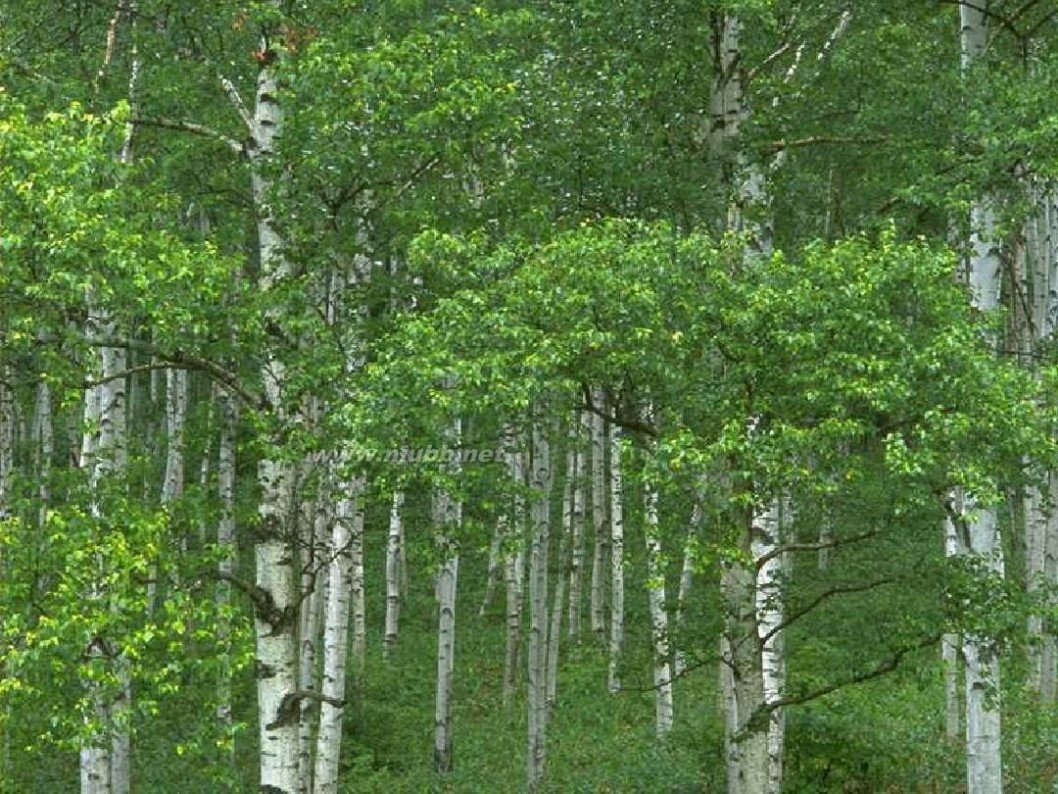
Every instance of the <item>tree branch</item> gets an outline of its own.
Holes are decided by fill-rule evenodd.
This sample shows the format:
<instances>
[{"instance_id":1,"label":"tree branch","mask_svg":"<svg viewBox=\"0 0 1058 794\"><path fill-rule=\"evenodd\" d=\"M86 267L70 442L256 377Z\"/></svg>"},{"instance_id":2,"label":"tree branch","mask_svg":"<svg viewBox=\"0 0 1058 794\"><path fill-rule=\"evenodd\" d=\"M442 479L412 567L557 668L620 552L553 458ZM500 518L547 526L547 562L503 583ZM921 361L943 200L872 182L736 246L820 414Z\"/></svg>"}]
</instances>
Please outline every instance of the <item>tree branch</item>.
<instances>
[{"instance_id":1,"label":"tree branch","mask_svg":"<svg viewBox=\"0 0 1058 794\"><path fill-rule=\"evenodd\" d=\"M858 585L838 585L823 592L809 602L805 606L785 617L780 623L760 637L759 641L762 646L779 632L785 629L798 620L806 616L828 598L838 595L869 591L875 588L896 582L896 578L886 578Z\"/></svg>"},{"instance_id":2,"label":"tree branch","mask_svg":"<svg viewBox=\"0 0 1058 794\"><path fill-rule=\"evenodd\" d=\"M860 542L879 535L879 530L875 529L854 536L810 543L798 543L783 545L761 556L755 561L755 565L758 570L765 564L776 557L786 552L797 551L817 551L823 549L833 548Z\"/></svg>"},{"instance_id":3,"label":"tree branch","mask_svg":"<svg viewBox=\"0 0 1058 794\"><path fill-rule=\"evenodd\" d=\"M747 727L754 725L761 724L766 716L775 710L789 706L804 704L846 687L863 683L895 670L908 654L935 644L940 641L944 632L936 632L910 645L897 649L888 657L869 669L833 683L795 696L787 696L759 706L747 722Z\"/></svg>"},{"instance_id":4,"label":"tree branch","mask_svg":"<svg viewBox=\"0 0 1058 794\"><path fill-rule=\"evenodd\" d=\"M774 141L764 145L764 150L772 152L778 152L790 149L822 145L870 145L888 142L892 139L888 136L843 137L839 136L815 136L801 139Z\"/></svg>"},{"instance_id":5,"label":"tree branch","mask_svg":"<svg viewBox=\"0 0 1058 794\"><path fill-rule=\"evenodd\" d=\"M254 121L252 116L238 91L232 82L227 77L219 76L221 84L227 96L232 103L243 122L246 126L248 131L252 133L254 128Z\"/></svg>"},{"instance_id":6,"label":"tree branch","mask_svg":"<svg viewBox=\"0 0 1058 794\"><path fill-rule=\"evenodd\" d=\"M213 139L223 143L236 154L242 155L245 150L244 144L233 138L211 127L192 122L172 119L164 117L146 117L136 116L131 119L132 124L140 126L148 126L185 132Z\"/></svg>"}]
</instances>

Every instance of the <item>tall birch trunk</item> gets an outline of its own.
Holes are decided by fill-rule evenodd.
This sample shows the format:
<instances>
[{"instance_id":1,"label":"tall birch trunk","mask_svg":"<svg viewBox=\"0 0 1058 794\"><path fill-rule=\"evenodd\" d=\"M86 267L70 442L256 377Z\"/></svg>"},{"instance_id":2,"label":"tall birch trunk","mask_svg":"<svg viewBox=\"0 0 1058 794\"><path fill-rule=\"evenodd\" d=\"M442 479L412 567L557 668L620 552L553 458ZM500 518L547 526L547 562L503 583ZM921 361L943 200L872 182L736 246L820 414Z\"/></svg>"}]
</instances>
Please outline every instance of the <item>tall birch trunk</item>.
<instances>
[{"instance_id":1,"label":"tall birch trunk","mask_svg":"<svg viewBox=\"0 0 1058 794\"><path fill-rule=\"evenodd\" d=\"M547 689L548 612L547 607L551 476L550 447L545 428L534 422L532 433L532 440L530 485L533 491L530 509L530 558L529 581L530 623L527 658L528 680L528 731L527 780L530 791L536 789L543 780L546 759Z\"/></svg>"},{"instance_id":2,"label":"tall birch trunk","mask_svg":"<svg viewBox=\"0 0 1058 794\"><path fill-rule=\"evenodd\" d=\"M393 492L387 537L386 566L386 609L383 648L384 658L388 658L396 645L398 637L402 592L401 591L401 559L403 555L402 542L402 511L405 492L398 490Z\"/></svg>"},{"instance_id":3,"label":"tall birch trunk","mask_svg":"<svg viewBox=\"0 0 1058 794\"><path fill-rule=\"evenodd\" d=\"M700 497L696 496L688 530L684 543L675 618L675 633L677 645L674 655L674 677L680 677L686 670L686 655L682 647L683 643L682 635L687 607L693 582L697 549L697 536L701 525L703 512Z\"/></svg>"},{"instance_id":4,"label":"tall birch trunk","mask_svg":"<svg viewBox=\"0 0 1058 794\"><path fill-rule=\"evenodd\" d=\"M81 749L81 794L107 794L128 790L128 712L130 691L127 670L114 653L107 638L93 637L85 654L89 664L110 664L119 683L118 691L107 693L96 676L87 681L88 699L91 705L90 718L97 728ZM90 488L93 495L91 509L92 517L100 521L104 518L98 498L107 481L121 476L127 465L126 388L126 352L123 348L103 347L99 352L98 385L89 388L85 398L85 430L82 449L82 464L88 468ZM116 323L89 298L88 336L116 338L118 330ZM91 601L104 602L108 595L102 583L106 573L99 561L98 579L87 596Z\"/></svg>"},{"instance_id":5,"label":"tall birch trunk","mask_svg":"<svg viewBox=\"0 0 1058 794\"><path fill-rule=\"evenodd\" d=\"M781 711L769 705L780 697L786 670L781 637L782 609L782 556L779 550L778 503L759 504L755 482L747 484L755 498L740 544L741 559L725 563L720 587L726 608L725 626L721 642L721 690L725 719L729 794L778 794L782 786L783 725ZM711 150L723 169L729 195L727 230L745 235L746 258L766 258L772 255L772 232L764 170L743 152L741 131L750 113L741 74L741 21L734 13L714 12L714 79L710 97ZM748 416L749 434L753 434L760 417Z\"/></svg>"},{"instance_id":6,"label":"tall birch trunk","mask_svg":"<svg viewBox=\"0 0 1058 794\"><path fill-rule=\"evenodd\" d=\"M548 635L547 666L547 703L549 708L555 704L557 693L562 614L565 607L565 593L566 581L570 566L570 548L574 519L574 495L575 483L580 477L580 457L577 449L567 452L566 471L566 480L564 484L562 507L562 529L559 543L557 573L555 580L551 617Z\"/></svg>"},{"instance_id":7,"label":"tall birch trunk","mask_svg":"<svg viewBox=\"0 0 1058 794\"><path fill-rule=\"evenodd\" d=\"M665 584L665 574L658 520L658 496L656 488L652 482L644 481L644 510L646 522L645 536L647 557L648 583L648 603L651 622L654 658L653 671L653 681L655 689L655 730L657 738L664 739L672 729L674 714L672 675L669 657L669 631Z\"/></svg>"},{"instance_id":8,"label":"tall birch trunk","mask_svg":"<svg viewBox=\"0 0 1058 794\"><path fill-rule=\"evenodd\" d=\"M324 655L319 727L312 790L313 794L335 794L338 790L339 769L345 700L346 668L348 657L349 619L353 590L354 560L353 547L363 535L364 521L362 498L364 479L362 475L343 481L338 489L330 547L331 561L327 569L328 576L323 645Z\"/></svg>"},{"instance_id":9,"label":"tall birch trunk","mask_svg":"<svg viewBox=\"0 0 1058 794\"><path fill-rule=\"evenodd\" d=\"M578 424L574 440L577 457L576 473L573 481L571 527L571 539L572 547L569 578L568 636L574 639L579 638L581 630L582 596L586 550L586 543L584 521L585 486L584 467L585 456L581 440L590 436L590 415L582 410L577 420Z\"/></svg>"},{"instance_id":10,"label":"tall birch trunk","mask_svg":"<svg viewBox=\"0 0 1058 794\"><path fill-rule=\"evenodd\" d=\"M235 508L236 448L238 421L238 409L234 398L225 391L217 389L221 415L217 467L217 484L219 503L219 518L217 526L218 568L219 575L215 595L218 614L217 639L222 652L218 683L217 717L226 740L230 742L229 761L233 765L235 759L234 746L232 698L231 623L231 580L235 567Z\"/></svg>"},{"instance_id":11,"label":"tall birch trunk","mask_svg":"<svg viewBox=\"0 0 1058 794\"><path fill-rule=\"evenodd\" d=\"M605 459L606 451L606 427L602 416L596 412L590 412L591 484L592 523L594 544L591 577L590 612L592 634L600 640L606 636L606 588L610 547L610 539L607 525L608 509ZM596 406L602 406L602 391L597 389L593 391L593 401Z\"/></svg>"},{"instance_id":12,"label":"tall birch trunk","mask_svg":"<svg viewBox=\"0 0 1058 794\"><path fill-rule=\"evenodd\" d=\"M617 693L621 687L619 672L619 666L624 634L624 565L623 556L624 534L624 519L623 504L624 494L621 445L622 434L615 425L611 430L610 480L610 531L611 595L610 630L608 676L608 689L610 693Z\"/></svg>"},{"instance_id":13,"label":"tall birch trunk","mask_svg":"<svg viewBox=\"0 0 1058 794\"><path fill-rule=\"evenodd\" d=\"M503 685L503 703L509 703L517 689L517 677L522 641L522 612L523 606L525 557L524 546L525 504L521 490L525 485L525 455L520 449L511 453L508 458L511 478L514 490L510 519L513 542L507 548L504 566L506 589L506 643Z\"/></svg>"},{"instance_id":14,"label":"tall birch trunk","mask_svg":"<svg viewBox=\"0 0 1058 794\"><path fill-rule=\"evenodd\" d=\"M317 683L317 663L324 590L318 574L324 567L324 555L331 551L327 531L332 524L330 514L331 495L326 491L330 486L326 465L317 455L309 455L302 461L297 492L301 500L298 511L300 585L297 647L298 651L297 689L301 694L298 703L298 791L302 794L311 792L313 767L312 748L313 724L316 702L313 695L319 691ZM306 481L318 475L317 492L312 499L301 494Z\"/></svg>"},{"instance_id":15,"label":"tall birch trunk","mask_svg":"<svg viewBox=\"0 0 1058 794\"><path fill-rule=\"evenodd\" d=\"M962 648L965 665L967 788L969 794L999 794L1003 788L1001 743L1000 678L999 659L993 642L988 638L965 634ZM1000 263L994 241L997 232L992 200L987 197L974 203L971 208L971 229L968 280L974 307L985 313L992 313L998 305ZM983 559L993 575L1002 576L1004 568L1003 551L999 535L995 508L975 504L972 495L965 495L966 553ZM987 9L980 6L960 5L961 67L965 77L985 50L988 40Z\"/></svg>"},{"instance_id":16,"label":"tall birch trunk","mask_svg":"<svg viewBox=\"0 0 1058 794\"><path fill-rule=\"evenodd\" d=\"M458 539L453 537L453 532L458 530L462 519L462 503L450 493L447 484L434 492L433 513L441 562L436 581L436 590L438 602L438 636L435 711L434 766L438 773L450 773L453 767L452 698L454 663L457 585L459 557L458 550ZM458 447L462 424L457 419L447 435L449 450ZM446 466L446 473L453 476L459 474L459 464L452 463Z\"/></svg>"},{"instance_id":17,"label":"tall birch trunk","mask_svg":"<svg viewBox=\"0 0 1058 794\"><path fill-rule=\"evenodd\" d=\"M959 633L949 632L942 636L942 660L944 667L945 699L945 728L947 738L954 743L961 736L961 701L959 693L961 639ZM958 538L954 523L949 517L944 520L944 533L945 553L946 557L952 557L959 553Z\"/></svg>"},{"instance_id":18,"label":"tall birch trunk","mask_svg":"<svg viewBox=\"0 0 1058 794\"><path fill-rule=\"evenodd\" d=\"M294 473L292 464L278 453L284 438L283 426L289 422L286 366L276 349L266 349L261 375L265 400L272 410L271 448L258 464L258 481L261 493L254 555L256 564L254 615L259 737L260 788L270 794L294 794L298 786L298 729L300 713L297 679L295 552ZM258 74L253 114L249 117L251 181L257 224L257 243L261 272L257 289L264 295L274 294L291 275L291 266L283 251L283 243L276 229L270 197L274 187L267 162L274 156L274 141L282 130L284 119L274 61L265 60ZM265 310L269 324L282 321L283 307L272 306ZM282 11L280 0L270 0L269 5L278 13Z\"/></svg>"}]
</instances>

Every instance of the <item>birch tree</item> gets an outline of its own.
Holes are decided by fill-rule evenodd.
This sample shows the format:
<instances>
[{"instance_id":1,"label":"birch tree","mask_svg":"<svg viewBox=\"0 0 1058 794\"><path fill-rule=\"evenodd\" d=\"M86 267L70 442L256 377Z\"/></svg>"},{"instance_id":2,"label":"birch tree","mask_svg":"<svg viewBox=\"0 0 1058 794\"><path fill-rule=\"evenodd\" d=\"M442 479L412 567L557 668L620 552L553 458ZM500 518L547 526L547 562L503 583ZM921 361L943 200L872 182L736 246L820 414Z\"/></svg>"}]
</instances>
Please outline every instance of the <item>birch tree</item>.
<instances>
[{"instance_id":1,"label":"birch tree","mask_svg":"<svg viewBox=\"0 0 1058 794\"><path fill-rule=\"evenodd\" d=\"M546 759L546 734L548 714L547 690L548 610L548 563L550 539L550 500L552 481L549 440L545 428L535 421L531 433L530 486L532 490L530 510L529 599L530 622L527 653L528 683L527 711L528 717L527 781L530 789L534 790L543 782Z\"/></svg>"},{"instance_id":2,"label":"birch tree","mask_svg":"<svg viewBox=\"0 0 1058 794\"><path fill-rule=\"evenodd\" d=\"M965 662L967 787L971 794L1001 792L1003 788L1001 713L999 702L1000 681L999 658L993 642L987 637L964 633L961 651ZM993 198L985 197L973 202L970 215L970 256L968 274L972 305L986 314L994 311L998 305L1000 264L995 241L997 233ZM957 528L962 531L961 553L984 560L989 574L1001 579L1004 571L1003 549L999 537L998 522L995 507L976 503L972 494L967 494L957 517ZM960 5L961 40L961 68L964 75L969 75L988 44L988 22L985 8Z\"/></svg>"}]
</instances>

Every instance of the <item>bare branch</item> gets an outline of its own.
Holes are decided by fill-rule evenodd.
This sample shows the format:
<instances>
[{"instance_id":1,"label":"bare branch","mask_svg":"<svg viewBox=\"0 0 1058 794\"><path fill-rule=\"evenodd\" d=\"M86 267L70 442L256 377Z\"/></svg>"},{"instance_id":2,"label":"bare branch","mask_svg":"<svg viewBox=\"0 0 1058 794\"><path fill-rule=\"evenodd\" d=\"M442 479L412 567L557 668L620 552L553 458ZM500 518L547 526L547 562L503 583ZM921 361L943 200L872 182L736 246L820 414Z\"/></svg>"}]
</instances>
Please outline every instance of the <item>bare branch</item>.
<instances>
[{"instance_id":1,"label":"bare branch","mask_svg":"<svg viewBox=\"0 0 1058 794\"><path fill-rule=\"evenodd\" d=\"M858 535L824 541L808 543L797 543L782 545L758 558L755 563L758 570L765 564L776 557L786 552L797 551L815 551L853 544L869 539L878 535L880 530L874 529Z\"/></svg>"},{"instance_id":2,"label":"bare branch","mask_svg":"<svg viewBox=\"0 0 1058 794\"><path fill-rule=\"evenodd\" d=\"M179 369L190 369L202 371L245 403L260 410L270 410L271 407L264 396L255 395L243 387L235 374L216 363L208 359L181 351L164 351L147 342L133 339L118 339L94 337L79 337L82 342L92 347L123 348L152 355L169 365Z\"/></svg>"},{"instance_id":3,"label":"bare branch","mask_svg":"<svg viewBox=\"0 0 1058 794\"><path fill-rule=\"evenodd\" d=\"M747 726L761 724L766 715L778 709L788 706L804 704L846 687L863 683L895 670L909 653L937 644L944 633L936 632L914 643L897 649L888 657L869 669L822 687L797 695L784 697L760 706L747 722Z\"/></svg>"},{"instance_id":4,"label":"bare branch","mask_svg":"<svg viewBox=\"0 0 1058 794\"><path fill-rule=\"evenodd\" d=\"M896 578L885 578L858 585L839 585L824 591L801 608L785 617L781 622L759 638L761 646L765 644L779 632L785 629L798 620L810 613L824 601L834 596L868 591L886 585L896 583Z\"/></svg>"},{"instance_id":5,"label":"bare branch","mask_svg":"<svg viewBox=\"0 0 1058 794\"><path fill-rule=\"evenodd\" d=\"M219 78L222 86L226 94L238 113L243 122L246 126L248 131L252 133L254 126L254 122L253 117L238 91L232 82L227 78L220 76Z\"/></svg>"},{"instance_id":6,"label":"bare branch","mask_svg":"<svg viewBox=\"0 0 1058 794\"><path fill-rule=\"evenodd\" d=\"M244 144L211 127L192 122L161 117L142 117L138 116L131 119L134 125L154 127L175 130L210 138L222 142L237 154L243 154L245 149Z\"/></svg>"},{"instance_id":7,"label":"bare branch","mask_svg":"<svg viewBox=\"0 0 1058 794\"><path fill-rule=\"evenodd\" d=\"M767 149L774 152L782 151L794 148L801 148L820 145L870 145L884 143L891 141L890 136L876 136L850 137L814 136L809 138L774 141L766 145Z\"/></svg>"}]
</instances>

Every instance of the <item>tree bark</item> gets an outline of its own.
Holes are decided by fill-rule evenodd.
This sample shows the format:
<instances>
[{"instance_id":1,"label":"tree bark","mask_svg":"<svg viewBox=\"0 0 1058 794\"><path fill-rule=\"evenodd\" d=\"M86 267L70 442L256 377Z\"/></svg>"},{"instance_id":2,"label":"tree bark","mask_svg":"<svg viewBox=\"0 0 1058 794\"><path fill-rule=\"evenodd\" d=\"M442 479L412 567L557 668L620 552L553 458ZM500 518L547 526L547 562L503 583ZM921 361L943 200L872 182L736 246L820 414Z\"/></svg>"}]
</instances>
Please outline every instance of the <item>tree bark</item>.
<instances>
[{"instance_id":1,"label":"tree bark","mask_svg":"<svg viewBox=\"0 0 1058 794\"><path fill-rule=\"evenodd\" d=\"M383 654L384 658L388 658L396 645L398 637L402 593L401 592L400 564L402 556L402 511L404 500L404 491L398 490L393 492L387 539L386 568L386 609Z\"/></svg>"},{"instance_id":2,"label":"tree bark","mask_svg":"<svg viewBox=\"0 0 1058 794\"><path fill-rule=\"evenodd\" d=\"M324 622L324 652L319 727L312 788L313 794L335 794L338 790L346 680L346 666L348 658L349 618L353 590L354 562L353 546L363 534L364 516L362 497L364 486L364 476L356 476L341 483L338 489L330 547L331 561L327 568L328 583Z\"/></svg>"},{"instance_id":3,"label":"tree bark","mask_svg":"<svg viewBox=\"0 0 1058 794\"><path fill-rule=\"evenodd\" d=\"M606 635L606 586L610 547L610 541L607 523L607 488L605 460L606 450L606 429L603 418L593 411L590 415L591 481L592 524L594 544L591 576L590 613L592 634L601 641ZM603 400L601 390L593 389L593 404L601 407Z\"/></svg>"},{"instance_id":4,"label":"tree bark","mask_svg":"<svg viewBox=\"0 0 1058 794\"><path fill-rule=\"evenodd\" d=\"M645 480L644 487L644 510L646 522L645 539L646 543L648 580L647 585L649 610L651 622L654 658L653 671L653 681L655 689L655 730L657 738L664 739L672 729L674 718L672 675L669 657L669 630L665 583L665 573L658 519L658 496L655 484Z\"/></svg>"},{"instance_id":5,"label":"tree bark","mask_svg":"<svg viewBox=\"0 0 1058 794\"><path fill-rule=\"evenodd\" d=\"M619 672L619 666L624 634L624 563L623 556L624 534L624 519L623 504L624 494L621 445L622 435L618 427L611 427L610 483L610 517L611 597L609 656L608 673L608 689L610 693L617 693L621 687Z\"/></svg>"},{"instance_id":6,"label":"tree bark","mask_svg":"<svg viewBox=\"0 0 1058 794\"><path fill-rule=\"evenodd\" d=\"M275 347L266 350L261 374L265 399L272 410L270 448L258 465L258 481L260 489L259 517L254 554L256 567L254 611L261 789L269 794L294 794L298 786L298 731L300 711L297 697L296 594L294 565L297 558L293 493L294 481L293 465L276 452L283 446L284 425L289 422L286 366ZM253 203L257 217L257 243L261 272L257 289L264 295L274 294L291 275L291 266L284 253L283 243L276 229L271 199L274 186L267 162L274 156L274 141L283 128L284 114L279 99L282 93L276 75L276 63L282 56L277 50L268 50L275 60L264 60L258 74L253 115L250 121L250 155ZM267 323L278 324L283 318L283 307L274 305L265 310ZM277 0L268 3L278 13L283 5Z\"/></svg>"},{"instance_id":7,"label":"tree bark","mask_svg":"<svg viewBox=\"0 0 1058 794\"><path fill-rule=\"evenodd\" d=\"M436 772L447 773L453 770L452 698L456 620L457 579L459 562L458 539L452 536L462 521L462 503L450 493L449 487L446 483L434 491L433 512L438 551L441 561L436 582L438 605L438 637L435 715L434 764ZM461 422L457 419L447 435L448 449L456 449L461 433ZM459 463L450 463L444 473L456 476L459 472Z\"/></svg>"},{"instance_id":8,"label":"tree bark","mask_svg":"<svg viewBox=\"0 0 1058 794\"><path fill-rule=\"evenodd\" d=\"M965 664L967 781L968 794L998 794L1003 790L1001 741L1000 680L999 660L993 642L988 638L964 634L963 639L963 656ZM968 278L973 306L984 313L991 313L998 307L1000 262L995 246L996 224L992 200L987 197L974 203L971 208L970 260ZM983 559L991 573L1002 577L1004 566L1002 545L999 538L997 517L994 507L975 504L972 493L964 496L968 546L964 553ZM966 4L960 6L961 38L961 67L965 78L986 48L988 40L988 11L980 6Z\"/></svg>"},{"instance_id":9,"label":"tree bark","mask_svg":"<svg viewBox=\"0 0 1058 794\"><path fill-rule=\"evenodd\" d=\"M530 485L532 489L529 586L530 622L527 658L528 674L528 728L527 777L529 790L535 790L542 782L546 763L547 687L548 610L547 609L551 474L550 447L545 429L535 422L532 431L532 444Z\"/></svg>"},{"instance_id":10,"label":"tree bark","mask_svg":"<svg viewBox=\"0 0 1058 794\"><path fill-rule=\"evenodd\" d=\"M570 563L569 581L568 636L573 639L579 638L581 631L582 597L586 550L584 519L585 488L584 465L586 456L583 450L582 442L584 437L590 435L590 415L586 412L581 412L577 420L573 442L575 446L577 461L576 472L572 485L572 496L571 535L572 551Z\"/></svg>"}]
</instances>

